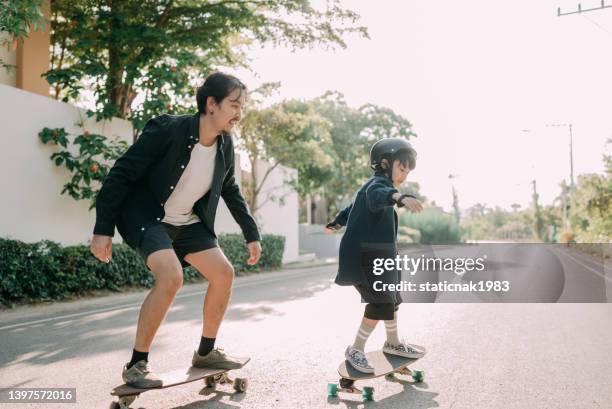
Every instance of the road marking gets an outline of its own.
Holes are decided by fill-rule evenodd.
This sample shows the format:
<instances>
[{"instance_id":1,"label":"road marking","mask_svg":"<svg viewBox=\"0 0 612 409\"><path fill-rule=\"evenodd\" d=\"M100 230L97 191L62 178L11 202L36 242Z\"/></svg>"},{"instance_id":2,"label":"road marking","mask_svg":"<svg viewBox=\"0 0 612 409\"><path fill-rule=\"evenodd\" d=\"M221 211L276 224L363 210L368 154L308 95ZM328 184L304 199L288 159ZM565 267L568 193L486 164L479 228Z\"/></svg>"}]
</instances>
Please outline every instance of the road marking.
<instances>
[{"instance_id":1,"label":"road marking","mask_svg":"<svg viewBox=\"0 0 612 409\"><path fill-rule=\"evenodd\" d=\"M83 312L64 315L14 324L4 326L0 327L0 331L10 329L23 327L69 318L74 318L86 315L92 315L104 312L126 310L137 308L142 302L134 303L111 307L101 308ZM315 274L319 274L325 272L330 272L326 268L328 269L333 266L326 265L312 268L316 271L307 271L309 272L300 271L292 273L283 273L278 277L262 279L247 280L239 282L233 286L233 289L248 287L260 284L267 284L286 280L298 276L311 276ZM208 286L208 282L204 282L204 287L194 291L176 296L174 300L190 297L196 295L203 295L205 290Z\"/></svg>"},{"instance_id":2,"label":"road marking","mask_svg":"<svg viewBox=\"0 0 612 409\"><path fill-rule=\"evenodd\" d=\"M604 274L603 274L599 271L598 271L585 264L578 259L568 253L568 252L560 250L555 249L555 252L558 252L563 255L570 258L587 269L606 280L612 283L612 278L606 276L605 271L604 269ZM603 263L602 265L602 269L604 267Z\"/></svg>"}]
</instances>

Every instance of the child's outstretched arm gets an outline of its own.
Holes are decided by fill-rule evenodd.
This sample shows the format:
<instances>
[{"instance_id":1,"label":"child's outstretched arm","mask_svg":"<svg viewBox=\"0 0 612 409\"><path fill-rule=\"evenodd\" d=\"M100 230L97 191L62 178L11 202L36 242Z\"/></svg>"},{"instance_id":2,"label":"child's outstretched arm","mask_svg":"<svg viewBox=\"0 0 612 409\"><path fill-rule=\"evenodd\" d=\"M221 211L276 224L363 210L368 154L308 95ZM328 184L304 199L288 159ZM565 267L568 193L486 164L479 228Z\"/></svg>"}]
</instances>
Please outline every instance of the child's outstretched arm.
<instances>
[{"instance_id":1,"label":"child's outstretched arm","mask_svg":"<svg viewBox=\"0 0 612 409\"><path fill-rule=\"evenodd\" d=\"M337 231L347 224L348 218L353 205L353 203L351 203L336 215L335 219L326 225L326 229L329 232Z\"/></svg>"},{"instance_id":2,"label":"child's outstretched arm","mask_svg":"<svg viewBox=\"0 0 612 409\"><path fill-rule=\"evenodd\" d=\"M378 182L373 182L367 189L365 193L367 207L370 211L375 212L379 211L386 207L393 206L396 204L396 200L393 195L400 196L398 190L385 184Z\"/></svg>"}]
</instances>

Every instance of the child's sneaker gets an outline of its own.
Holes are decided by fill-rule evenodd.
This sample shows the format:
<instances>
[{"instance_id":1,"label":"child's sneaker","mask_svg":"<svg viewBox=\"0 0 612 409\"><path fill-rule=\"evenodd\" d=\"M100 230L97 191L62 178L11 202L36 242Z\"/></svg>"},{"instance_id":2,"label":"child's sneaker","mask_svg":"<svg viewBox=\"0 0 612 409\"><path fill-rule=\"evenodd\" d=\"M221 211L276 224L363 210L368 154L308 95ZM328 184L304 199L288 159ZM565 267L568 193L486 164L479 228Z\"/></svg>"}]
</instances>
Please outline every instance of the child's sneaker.
<instances>
[{"instance_id":1,"label":"child's sneaker","mask_svg":"<svg viewBox=\"0 0 612 409\"><path fill-rule=\"evenodd\" d=\"M345 352L345 357L346 359L354 369L363 373L374 373L374 368L370 365L364 352L357 349L349 345Z\"/></svg>"},{"instance_id":2,"label":"child's sneaker","mask_svg":"<svg viewBox=\"0 0 612 409\"><path fill-rule=\"evenodd\" d=\"M388 354L410 358L420 358L424 356L425 352L416 348L416 345L409 344L402 340L399 344L393 344L386 341L383 347L382 351Z\"/></svg>"}]
</instances>

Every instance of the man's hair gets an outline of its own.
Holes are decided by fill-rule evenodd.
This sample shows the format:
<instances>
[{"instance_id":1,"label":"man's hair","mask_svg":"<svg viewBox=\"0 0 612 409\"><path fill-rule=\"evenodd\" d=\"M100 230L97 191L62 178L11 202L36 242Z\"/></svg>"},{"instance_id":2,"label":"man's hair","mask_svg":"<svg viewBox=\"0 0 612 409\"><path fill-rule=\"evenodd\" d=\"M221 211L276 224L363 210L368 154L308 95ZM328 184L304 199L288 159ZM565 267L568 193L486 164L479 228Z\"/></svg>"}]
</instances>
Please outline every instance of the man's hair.
<instances>
[{"instance_id":1,"label":"man's hair","mask_svg":"<svg viewBox=\"0 0 612 409\"><path fill-rule=\"evenodd\" d=\"M200 114L206 114L206 105L208 97L213 97L218 104L231 93L236 89L240 89L241 93L238 98L241 96L243 91L246 92L247 88L245 84L240 81L237 77L220 72L214 72L207 77L203 85L197 88L196 95L197 107Z\"/></svg>"}]
</instances>

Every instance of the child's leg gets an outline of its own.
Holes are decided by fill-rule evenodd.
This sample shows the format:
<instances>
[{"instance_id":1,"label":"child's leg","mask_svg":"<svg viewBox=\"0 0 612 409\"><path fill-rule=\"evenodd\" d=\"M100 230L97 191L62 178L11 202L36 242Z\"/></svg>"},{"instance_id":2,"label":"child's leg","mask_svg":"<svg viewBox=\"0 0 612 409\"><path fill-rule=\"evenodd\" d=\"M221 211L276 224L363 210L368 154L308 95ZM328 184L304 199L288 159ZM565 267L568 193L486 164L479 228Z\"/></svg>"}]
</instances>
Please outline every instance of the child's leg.
<instances>
[{"instance_id":1,"label":"child's leg","mask_svg":"<svg viewBox=\"0 0 612 409\"><path fill-rule=\"evenodd\" d=\"M360 327L357 333L354 341L352 347L359 350L363 352L365 347L365 343L375 328L379 320L370 319L364 316L361 323Z\"/></svg>"},{"instance_id":2,"label":"child's leg","mask_svg":"<svg viewBox=\"0 0 612 409\"><path fill-rule=\"evenodd\" d=\"M400 343L397 326L397 313L395 312L392 320L384 320L385 325L387 338L387 342L395 345Z\"/></svg>"}]
</instances>

